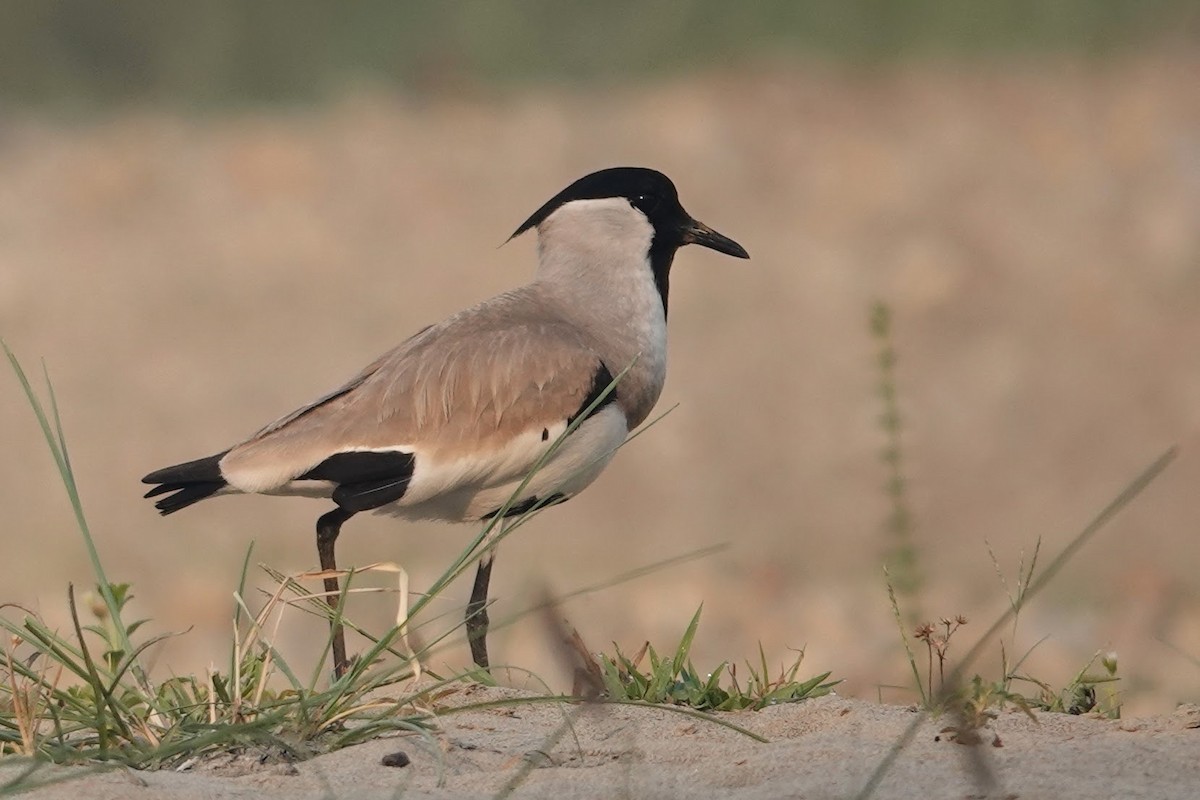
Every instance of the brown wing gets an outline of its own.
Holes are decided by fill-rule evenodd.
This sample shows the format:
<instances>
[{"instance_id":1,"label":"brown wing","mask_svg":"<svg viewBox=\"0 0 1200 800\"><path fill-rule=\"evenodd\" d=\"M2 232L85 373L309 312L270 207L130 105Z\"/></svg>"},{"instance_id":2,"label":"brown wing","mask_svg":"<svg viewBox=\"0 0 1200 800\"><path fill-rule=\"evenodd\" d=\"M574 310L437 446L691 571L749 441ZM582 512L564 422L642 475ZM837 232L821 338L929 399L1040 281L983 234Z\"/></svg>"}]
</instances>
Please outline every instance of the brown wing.
<instances>
[{"instance_id":1,"label":"brown wing","mask_svg":"<svg viewBox=\"0 0 1200 800\"><path fill-rule=\"evenodd\" d=\"M523 297L510 295L463 313L417 335L376 361L345 387L269 426L225 455L221 461L221 474L237 489L253 492L270 491L301 477L338 453L401 451L416 455L418 471L422 461L441 462L504 451L508 444L526 432L554 428L578 413L593 397L598 374L609 375L603 363L572 326L522 302Z\"/></svg>"}]
</instances>

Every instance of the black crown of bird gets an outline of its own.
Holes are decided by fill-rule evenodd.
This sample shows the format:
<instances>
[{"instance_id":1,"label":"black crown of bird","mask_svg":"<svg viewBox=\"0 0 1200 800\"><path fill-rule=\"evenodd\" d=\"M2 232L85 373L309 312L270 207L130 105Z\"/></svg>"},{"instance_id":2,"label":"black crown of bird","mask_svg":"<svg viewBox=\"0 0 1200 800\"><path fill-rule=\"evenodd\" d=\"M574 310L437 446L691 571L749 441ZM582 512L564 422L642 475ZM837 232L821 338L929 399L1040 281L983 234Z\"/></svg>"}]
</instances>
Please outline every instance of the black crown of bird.
<instances>
[{"instance_id":1,"label":"black crown of bird","mask_svg":"<svg viewBox=\"0 0 1200 800\"><path fill-rule=\"evenodd\" d=\"M223 493L324 497L334 505L317 519L317 548L322 571L337 570L334 547L342 525L356 513L373 510L402 518L478 523L570 499L595 479L633 428L645 420L660 395L666 373L666 325L670 271L678 248L694 243L740 259L750 257L742 246L691 217L680 204L675 184L659 171L637 167L616 167L585 175L552 197L517 228L510 239L534 228L538 233L538 262L532 280L423 329L368 365L341 387L271 423L247 439L210 456L157 470L142 478L163 516ZM473 661L487 669L487 597L495 544L481 555L465 618ZM334 674L340 676L348 666L342 629L336 624L333 633ZM324 579L329 604L338 604L338 578ZM547 459L548 449L575 424Z\"/></svg>"}]
</instances>

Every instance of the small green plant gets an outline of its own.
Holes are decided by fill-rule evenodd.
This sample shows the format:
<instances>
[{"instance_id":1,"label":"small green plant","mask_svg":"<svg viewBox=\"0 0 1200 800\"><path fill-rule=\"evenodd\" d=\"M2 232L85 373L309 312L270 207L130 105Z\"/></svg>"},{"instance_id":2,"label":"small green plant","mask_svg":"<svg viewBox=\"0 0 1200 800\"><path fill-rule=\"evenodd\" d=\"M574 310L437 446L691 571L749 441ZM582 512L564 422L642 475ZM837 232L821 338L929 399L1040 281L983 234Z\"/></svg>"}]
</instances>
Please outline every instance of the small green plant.
<instances>
[{"instance_id":1,"label":"small green plant","mask_svg":"<svg viewBox=\"0 0 1200 800\"><path fill-rule=\"evenodd\" d=\"M989 682L977 673L967 684L957 687L947 683L948 652L954 636L969 620L960 615L953 618L942 617L937 624L926 622L916 628L912 638L925 644L927 652L925 682L921 682L919 669L909 653L924 709L939 713L949 710L961 716L961 723L955 731L976 730L987 722L993 708L1000 711L1008 702L1029 713L1031 709L1072 714L1094 712L1112 719L1120 718L1119 695L1112 686L1118 681L1116 653L1097 652L1063 689L1057 691L1047 682L1026 674L1015 673L1029 653L1013 667L1009 667L1006 648L1001 641L1002 678ZM1013 681L1027 682L1039 688L1035 696L1026 696L1012 689ZM1105 671L1102 675L1091 671L1098 660ZM1015 603L1011 609L1015 620L1020 605ZM933 680L935 665L938 678L936 692Z\"/></svg>"},{"instance_id":2,"label":"small green plant","mask_svg":"<svg viewBox=\"0 0 1200 800\"><path fill-rule=\"evenodd\" d=\"M1034 708L1046 711L1077 715L1091 713L1110 719L1119 719L1121 714L1120 696L1114 685L1119 681L1117 653L1103 653L1097 652L1062 690L1055 691L1048 683L1027 675L1013 675L1012 679L1034 684L1039 690L1035 696L1028 698L1029 704ZM1103 671L1099 673L1093 670L1098 661Z\"/></svg>"},{"instance_id":3,"label":"small green plant","mask_svg":"<svg viewBox=\"0 0 1200 800\"><path fill-rule=\"evenodd\" d=\"M1023 582L1006 611L999 616L965 653L946 681L943 694L960 686L966 672L991 641L1020 614L1021 608L1048 585L1079 551L1157 478L1174 461L1178 452L1176 447L1170 447L1144 469L1087 523L1034 579L1031 571L1027 581ZM923 696L924 714L918 714L894 743L856 795L857 800L866 800L873 794L905 749L911 743L928 712L941 706L943 697L925 698L925 692L902 620L892 584L888 581L888 593L913 674L919 691ZM980 692L985 699L991 696L980 678ZM1116 660L1112 664L1112 673L1116 670ZM1006 685L1001 684L1002 690L1007 693Z\"/></svg>"},{"instance_id":4,"label":"small green plant","mask_svg":"<svg viewBox=\"0 0 1200 800\"><path fill-rule=\"evenodd\" d=\"M1051 581L1080 550L1122 510L1136 498L1167 468L1177 455L1177 449L1173 447L1166 450L1144 469L1083 527L1035 578L1033 572L1037 551L1027 573L1021 569L1022 578L1014 595L1010 594L1010 606L988 628L964 654L946 679L938 694L931 697L920 675L890 578L886 582L893 611L914 677L917 691L921 694L924 713L918 714L879 763L855 798L862 800L871 797L902 751L912 742L927 714L946 708L949 700L957 694L975 699L973 709L959 708L963 719L985 720L989 702L1017 701L1008 687L1011 676L1004 658L1005 674L1001 683L988 684L977 676L969 682L976 689L965 695L960 694L965 674L987 645L998 636L1006 625L1015 622L1024 606ZM1063 693L1074 699L1081 691L1078 687L1112 682L1107 679L1100 681L1085 681L1090 663ZM1114 656L1102 662L1110 678L1115 678L1117 663Z\"/></svg>"},{"instance_id":5,"label":"small green plant","mask_svg":"<svg viewBox=\"0 0 1200 800\"><path fill-rule=\"evenodd\" d=\"M891 310L884 302L876 302L870 313L870 330L878 348L876 363L878 374L877 391L883 406L878 421L886 441L880 456L888 474L884 487L890 506L884 525L887 536L884 560L896 592L907 600L910 624L920 617L920 610L917 604L918 594L923 583L914 536L915 525L907 494L902 442L903 420L899 408L896 368L897 356L892 335Z\"/></svg>"},{"instance_id":6,"label":"small green plant","mask_svg":"<svg viewBox=\"0 0 1200 800\"><path fill-rule=\"evenodd\" d=\"M415 707L425 692L402 692L382 700L380 694L413 676L408 662L382 664L375 655L359 660L354 677L320 690L299 680L278 651L261 637L268 619L284 608L281 600L270 601L252 622L242 627L233 669L227 674L213 670L203 677L177 676L145 685L132 677L131 663L165 636L135 639L132 651L125 651L112 631L121 626L132 634L140 625L121 618L130 597L127 585L113 585L108 592L119 601L113 616L102 602L91 606L94 623L84 625L73 588L67 593L72 626L69 634L52 630L36 615L21 609L17 619L0 616L0 625L9 637L0 669L0 752L41 757L59 763L115 762L140 768L168 767L212 751L251 746L270 747L296 761L391 730L422 730L429 716ZM284 679L286 689L271 688L276 679Z\"/></svg>"},{"instance_id":7,"label":"small green plant","mask_svg":"<svg viewBox=\"0 0 1200 800\"><path fill-rule=\"evenodd\" d=\"M940 715L948 714L955 723L941 730L950 740L963 744L977 744L983 741L981 731L1010 703L1030 715L1030 704L1025 698L1011 690L1009 675L998 681L988 681L977 674L963 685L952 685L947 682L948 653L955 634L969 622L965 616L958 615L952 618L942 616L937 623L925 622L915 628L912 638L925 644L927 655L925 682L921 681L919 669L906 636L904 640L924 710ZM898 621L900 611L895 608L895 593L889 591ZM935 663L938 677L936 691L933 682ZM955 671L951 670L951 679L955 679Z\"/></svg>"},{"instance_id":8,"label":"small green plant","mask_svg":"<svg viewBox=\"0 0 1200 800\"><path fill-rule=\"evenodd\" d=\"M916 639L925 643L928 655L927 680L925 697L934 697L932 684L933 678L933 664L936 656L939 679L939 693L945 690L945 666L948 652L952 638L959 628L967 624L968 620L961 614L952 619L943 617L937 625L927 622L919 626L913 635Z\"/></svg>"},{"instance_id":9,"label":"small green plant","mask_svg":"<svg viewBox=\"0 0 1200 800\"><path fill-rule=\"evenodd\" d=\"M959 744L974 745L984 743L983 733L988 723L997 718L1007 705L1014 705L1036 722L1026 698L1008 689L1008 680L986 681L976 674L968 683L946 697L945 707L955 723L940 730L949 740ZM999 736L991 732L992 745L1000 746Z\"/></svg>"},{"instance_id":10,"label":"small green plant","mask_svg":"<svg viewBox=\"0 0 1200 800\"><path fill-rule=\"evenodd\" d=\"M744 684L738 678L736 666L724 661L708 674L701 674L690 661L690 652L698 626L702 609L698 609L670 657L661 657L649 643L644 644L633 657L626 656L615 644L614 655L601 654L597 657L605 699L680 705L703 711L757 710L773 704L798 701L827 694L839 681L827 682L830 673L826 672L804 681L796 681L804 656L801 650L790 667L781 667L777 677L771 678L765 655L760 645L758 666L746 663L749 675ZM648 669L641 666L648 658Z\"/></svg>"},{"instance_id":11,"label":"small green plant","mask_svg":"<svg viewBox=\"0 0 1200 800\"><path fill-rule=\"evenodd\" d=\"M1009 663L1007 642L1001 639L1001 652L1002 688L1008 695L1019 696L1012 689L1013 681L1022 681L1036 685L1040 692L1035 696L1021 696L1028 707L1048 711L1077 714L1093 711L1110 718L1120 718L1119 695L1113 687L1118 680L1116 654L1112 653L1102 656L1098 651L1062 691L1054 691L1049 683L1029 675L1019 673L1026 659L1041 642L1037 642L1014 663ZM999 579L1009 600L1011 619L1009 641L1016 642L1017 628L1028 588L1033 584L1042 543L1039 537L1027 564L1023 553L1018 562L1015 590L1011 589L990 543L985 543ZM1099 659L1106 672L1104 676L1088 673ZM1102 684L1104 689L1098 696L1096 687Z\"/></svg>"}]
</instances>

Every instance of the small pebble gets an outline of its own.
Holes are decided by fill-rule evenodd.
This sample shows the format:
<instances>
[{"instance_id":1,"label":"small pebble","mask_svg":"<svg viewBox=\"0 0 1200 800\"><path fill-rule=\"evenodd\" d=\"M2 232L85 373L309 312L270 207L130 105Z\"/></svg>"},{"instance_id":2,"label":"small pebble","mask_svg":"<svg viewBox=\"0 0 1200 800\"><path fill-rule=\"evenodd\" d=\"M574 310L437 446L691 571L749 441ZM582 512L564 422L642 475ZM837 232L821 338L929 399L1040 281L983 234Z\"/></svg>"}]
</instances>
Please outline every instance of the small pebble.
<instances>
[{"instance_id":1,"label":"small pebble","mask_svg":"<svg viewBox=\"0 0 1200 800\"><path fill-rule=\"evenodd\" d=\"M384 755L381 760L381 764L386 767L396 767L400 768L408 766L411 762L406 753L402 751L398 751Z\"/></svg>"}]
</instances>

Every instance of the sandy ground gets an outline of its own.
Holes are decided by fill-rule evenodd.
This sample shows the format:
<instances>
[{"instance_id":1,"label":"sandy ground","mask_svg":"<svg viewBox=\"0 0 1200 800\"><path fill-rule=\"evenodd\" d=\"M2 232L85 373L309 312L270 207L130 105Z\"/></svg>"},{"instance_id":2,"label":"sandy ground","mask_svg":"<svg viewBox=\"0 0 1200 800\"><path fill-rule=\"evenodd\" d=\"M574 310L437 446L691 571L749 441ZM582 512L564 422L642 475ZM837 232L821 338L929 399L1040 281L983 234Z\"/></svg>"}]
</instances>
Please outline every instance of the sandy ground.
<instances>
[{"instance_id":1,"label":"sandy ground","mask_svg":"<svg viewBox=\"0 0 1200 800\"><path fill-rule=\"evenodd\" d=\"M418 99L367 93L328 107L191 116L138 108L87 121L5 114L0 133L0 332L34 371L43 356L54 378L85 506L111 578L135 584L133 617L153 617L152 630L190 630L152 656L158 673L198 671L225 657L233 586L249 541L257 559L291 574L313 566L315 502L224 498L161 520L140 497L139 477L152 468L212 452L331 387L418 327L527 278L534 252L531 238L496 247L545 198L588 170L619 163L655 165L674 177L690 212L748 246L750 263L690 249L680 254L672 282L671 373L661 407L681 406L624 452L588 493L541 516L501 551L492 582L497 619L527 606L546 586L563 593L702 546L728 542L725 552L565 604L564 611L589 642L670 648L702 601L705 613L693 655L701 669L754 656L760 641L773 665L807 645L806 675L831 670L845 696L911 703L907 671L880 571L887 504L868 309L880 297L894 308L909 491L924 582L917 617L969 616L961 650L1007 602L987 545L1010 583L1040 535L1052 554L1167 445L1181 445L1180 459L1057 579L1004 638L1010 656L1039 644L1024 669L1061 687L1099 650L1119 653L1126 715L1171 714L1177 703L1200 699L1200 549L1196 545L1200 472L1200 61L1191 53L1155 53L1100 63L1053 61L844 70L807 64L687 77L584 95L551 89ZM859 783L910 716L904 710L829 700L752 717L774 743L763 747L676 717L606 709L583 720L586 755L533 772L525 792L589 785L636 797L671 796L696 786L754 796L838 796ZM1053 719L1036 728L1009 716L996 724L1006 747L988 750L1003 787L1022 796L1182 796L1186 777L1196 784L1196 734L1169 732L1164 717L1133 733L1101 721ZM1 600L22 603L64 626L66 583L90 584L88 565L50 460L14 380L0 378ZM407 780L432 792L435 758L408 742L417 765L403 774L376 766L386 742L298 766L299 777L141 776L205 796L317 795L351 773L382 796ZM447 780L455 792L491 793L559 718L554 710L447 719ZM424 588L467 540L468 531L357 517L338 545L343 565L398 560ZM925 728L891 780L888 794L973 794L961 747L936 742ZM493 661L527 668L560 686L542 627L519 622L492 638ZM286 622L276 645L305 664L321 625L298 617ZM381 630L395 613L392 598L356 599L351 615ZM137 794L137 781L114 775L96 780L112 797ZM469 587L456 585L433 612L459 615ZM1000 659L993 651L976 668L996 678ZM466 663L462 649L441 654L450 666Z\"/></svg>"},{"instance_id":2,"label":"sandy ground","mask_svg":"<svg viewBox=\"0 0 1200 800\"><path fill-rule=\"evenodd\" d=\"M618 706L523 705L442 715L432 735L382 739L296 764L255 756L219 757L183 772L134 773L123 771L85 776L87 797L97 800L149 797L171 800L278 798L576 798L845 798L857 796L875 769L918 716L912 709L829 696L805 702L721 717L770 740L764 744L721 726L670 712ZM1012 800L1120 798L1194 798L1200 782L1200 707L1183 705L1173 715L1134 720L1113 721L1039 713L1036 723L1020 712L1004 713L981 731L983 745L968 746L948 740L945 720L924 719L873 795L882 798L1008 798ZM74 781L24 794L38 800L77 798L82 784ZM473 702L520 696L511 690L476 688L465 701ZM404 768L382 766L382 758L401 750L412 762ZM70 776L71 770L46 771L38 779ZM13 774L0 766L0 781Z\"/></svg>"}]
</instances>

